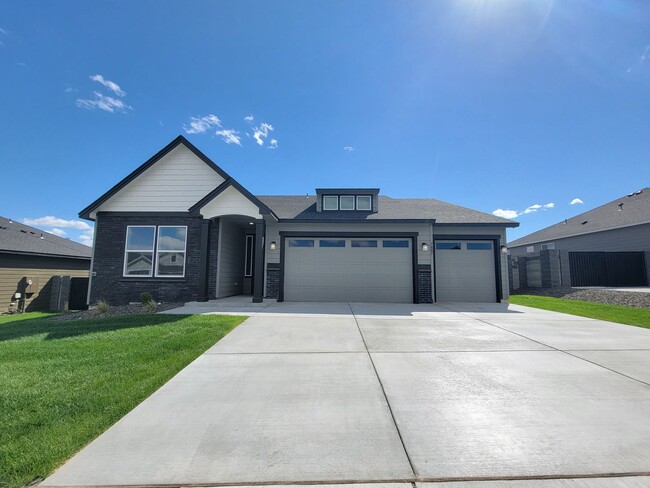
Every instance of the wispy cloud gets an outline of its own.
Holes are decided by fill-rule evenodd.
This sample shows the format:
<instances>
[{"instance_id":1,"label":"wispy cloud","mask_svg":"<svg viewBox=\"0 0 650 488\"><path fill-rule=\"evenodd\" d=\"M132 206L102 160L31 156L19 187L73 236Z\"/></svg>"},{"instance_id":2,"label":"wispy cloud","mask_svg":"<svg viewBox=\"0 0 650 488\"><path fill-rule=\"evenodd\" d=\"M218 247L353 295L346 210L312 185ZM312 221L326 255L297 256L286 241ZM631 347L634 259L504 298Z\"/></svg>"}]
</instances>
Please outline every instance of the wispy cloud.
<instances>
[{"instance_id":1,"label":"wispy cloud","mask_svg":"<svg viewBox=\"0 0 650 488\"><path fill-rule=\"evenodd\" d=\"M92 247L93 243L93 229L86 231L79 235L78 238L78 242L79 242L88 246Z\"/></svg>"},{"instance_id":2,"label":"wispy cloud","mask_svg":"<svg viewBox=\"0 0 650 488\"><path fill-rule=\"evenodd\" d=\"M62 237L66 235L67 234L66 231L63 230L58 228L53 228L47 231L57 236Z\"/></svg>"},{"instance_id":3,"label":"wispy cloud","mask_svg":"<svg viewBox=\"0 0 650 488\"><path fill-rule=\"evenodd\" d=\"M248 115L244 117L244 120L248 122L249 122L249 123L254 121L254 116L252 115Z\"/></svg>"},{"instance_id":4,"label":"wispy cloud","mask_svg":"<svg viewBox=\"0 0 650 488\"><path fill-rule=\"evenodd\" d=\"M200 117L191 117L190 120L189 126L182 126L186 133L191 134L201 134L206 132L211 129L216 127L221 128L221 120L214 114L204 116Z\"/></svg>"},{"instance_id":5,"label":"wispy cloud","mask_svg":"<svg viewBox=\"0 0 650 488\"><path fill-rule=\"evenodd\" d=\"M0 36L8 36L8 33L5 29L1 28L0 29ZM0 38L0 47L1 47L5 46L5 44Z\"/></svg>"},{"instance_id":6,"label":"wispy cloud","mask_svg":"<svg viewBox=\"0 0 650 488\"><path fill-rule=\"evenodd\" d=\"M101 74L91 75L90 78L91 80L97 82L101 84L110 90L116 95L120 97L126 96L126 92L116 83L110 80L105 79Z\"/></svg>"},{"instance_id":7,"label":"wispy cloud","mask_svg":"<svg viewBox=\"0 0 650 488\"><path fill-rule=\"evenodd\" d=\"M583 204L584 202L579 198L574 198L570 203L570 205Z\"/></svg>"},{"instance_id":8,"label":"wispy cloud","mask_svg":"<svg viewBox=\"0 0 650 488\"><path fill-rule=\"evenodd\" d=\"M22 222L26 225L34 226L66 228L73 228L79 230L92 230L92 227L88 223L77 220L68 220L51 216L46 216L38 218L25 218Z\"/></svg>"},{"instance_id":9,"label":"wispy cloud","mask_svg":"<svg viewBox=\"0 0 650 488\"><path fill-rule=\"evenodd\" d=\"M233 129L226 129L220 130L215 132L215 134L221 137L223 141L227 144L235 144L241 147L241 136L239 136L239 132Z\"/></svg>"},{"instance_id":10,"label":"wispy cloud","mask_svg":"<svg viewBox=\"0 0 650 488\"><path fill-rule=\"evenodd\" d=\"M278 146L278 141L275 139L271 139L268 147L271 149L276 149Z\"/></svg>"},{"instance_id":11,"label":"wispy cloud","mask_svg":"<svg viewBox=\"0 0 650 488\"><path fill-rule=\"evenodd\" d=\"M640 55L636 64L636 67L643 65L650 56L650 45L646 45L644 50L642 54ZM627 69L627 73L629 73L633 71L634 66L632 66Z\"/></svg>"},{"instance_id":12,"label":"wispy cloud","mask_svg":"<svg viewBox=\"0 0 650 488\"><path fill-rule=\"evenodd\" d=\"M106 96L99 92L94 92L95 99L84 99L80 98L76 99L76 104L78 107L90 110L99 109L113 114L116 111L125 113L129 110L133 110L133 107L124 103L121 99L117 99L109 96Z\"/></svg>"},{"instance_id":13,"label":"wispy cloud","mask_svg":"<svg viewBox=\"0 0 650 488\"><path fill-rule=\"evenodd\" d=\"M355 149L354 147L350 146L346 146L342 149L345 151L349 152L353 152Z\"/></svg>"},{"instance_id":14,"label":"wispy cloud","mask_svg":"<svg viewBox=\"0 0 650 488\"><path fill-rule=\"evenodd\" d=\"M550 203L544 204L534 204L521 211L506 209L502 209L500 208L493 211L492 214L496 216L511 219L515 218L522 215L534 213L540 210L546 210L551 209L555 207L555 203Z\"/></svg>"},{"instance_id":15,"label":"wispy cloud","mask_svg":"<svg viewBox=\"0 0 650 488\"><path fill-rule=\"evenodd\" d=\"M263 122L258 126L254 128L253 138L255 139L258 145L263 146L268 135L270 131L274 131L273 125Z\"/></svg>"}]
</instances>

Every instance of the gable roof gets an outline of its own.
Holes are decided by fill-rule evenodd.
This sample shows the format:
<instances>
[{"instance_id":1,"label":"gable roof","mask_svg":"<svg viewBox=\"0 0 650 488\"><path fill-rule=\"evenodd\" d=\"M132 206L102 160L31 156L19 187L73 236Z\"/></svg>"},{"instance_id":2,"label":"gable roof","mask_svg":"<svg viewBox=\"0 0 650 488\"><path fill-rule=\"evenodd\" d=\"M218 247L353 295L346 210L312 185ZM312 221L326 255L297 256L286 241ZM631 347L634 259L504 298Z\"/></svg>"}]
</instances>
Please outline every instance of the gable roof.
<instances>
[{"instance_id":1,"label":"gable roof","mask_svg":"<svg viewBox=\"0 0 650 488\"><path fill-rule=\"evenodd\" d=\"M79 213L79 217L89 220L94 220L89 215L109 199L174 149L181 144L185 146L201 160L205 163L225 180L232 179L228 174L219 167L183 136L181 134L148 160L110 189L95 201L85 208Z\"/></svg>"},{"instance_id":2,"label":"gable roof","mask_svg":"<svg viewBox=\"0 0 650 488\"><path fill-rule=\"evenodd\" d=\"M247 190L235 180L231 178L227 178L224 182L191 207L189 209L190 214L197 214L201 209L229 187L233 187L259 208L261 215L272 215L277 220L279 219L274 212L265 204L254 195Z\"/></svg>"},{"instance_id":3,"label":"gable roof","mask_svg":"<svg viewBox=\"0 0 650 488\"><path fill-rule=\"evenodd\" d=\"M44 255L60 257L86 259L90 259L92 252L92 248L87 246L14 221L0 216L0 253Z\"/></svg>"},{"instance_id":4,"label":"gable roof","mask_svg":"<svg viewBox=\"0 0 650 488\"><path fill-rule=\"evenodd\" d=\"M510 242L507 246L512 247L521 246L579 235L642 224L650 222L650 187L646 188L619 198L603 205Z\"/></svg>"},{"instance_id":5,"label":"gable roof","mask_svg":"<svg viewBox=\"0 0 650 488\"><path fill-rule=\"evenodd\" d=\"M313 195L305 196L257 196L265 204L282 220L305 221L330 221L334 222L349 221L400 221L404 220L419 221L433 221L437 224L494 225L513 227L520 225L513 221L446 202L434 199L397 199L382 195L378 197L378 208L376 213L353 211L316 211L316 203L317 197Z\"/></svg>"}]
</instances>

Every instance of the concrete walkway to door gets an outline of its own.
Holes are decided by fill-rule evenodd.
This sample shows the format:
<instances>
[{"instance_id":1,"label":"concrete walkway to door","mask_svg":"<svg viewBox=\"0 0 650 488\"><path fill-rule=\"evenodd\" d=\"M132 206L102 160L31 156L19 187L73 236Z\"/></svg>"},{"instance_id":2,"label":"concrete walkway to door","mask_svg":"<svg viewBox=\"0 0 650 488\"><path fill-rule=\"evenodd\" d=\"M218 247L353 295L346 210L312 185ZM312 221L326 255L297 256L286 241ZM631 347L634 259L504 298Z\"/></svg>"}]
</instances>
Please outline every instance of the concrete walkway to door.
<instances>
[{"instance_id":1,"label":"concrete walkway to door","mask_svg":"<svg viewBox=\"0 0 650 488\"><path fill-rule=\"evenodd\" d=\"M451 304L429 305L324 303L319 304L271 303L246 311L251 317L45 480L41 486L195 485L313 483L417 483L462 480L553 478L557 481L478 483L476 487L644 486L650 484L650 440L650 330L511 305L487 304ZM628 477L587 480L583 486L566 477L595 477L607 474ZM434 486L475 486L452 483Z\"/></svg>"}]
</instances>

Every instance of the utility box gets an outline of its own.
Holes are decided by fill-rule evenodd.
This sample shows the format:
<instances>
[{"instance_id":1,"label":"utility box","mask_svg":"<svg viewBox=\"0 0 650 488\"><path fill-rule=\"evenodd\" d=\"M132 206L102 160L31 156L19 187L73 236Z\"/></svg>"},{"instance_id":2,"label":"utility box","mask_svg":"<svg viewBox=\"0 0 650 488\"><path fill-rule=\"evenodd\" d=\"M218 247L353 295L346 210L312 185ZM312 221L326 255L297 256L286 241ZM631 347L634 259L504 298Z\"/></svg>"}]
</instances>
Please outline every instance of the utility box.
<instances>
[{"instance_id":1,"label":"utility box","mask_svg":"<svg viewBox=\"0 0 650 488\"><path fill-rule=\"evenodd\" d=\"M39 291L38 282L38 278L26 277L24 279L24 293L27 294L33 294L38 292Z\"/></svg>"}]
</instances>

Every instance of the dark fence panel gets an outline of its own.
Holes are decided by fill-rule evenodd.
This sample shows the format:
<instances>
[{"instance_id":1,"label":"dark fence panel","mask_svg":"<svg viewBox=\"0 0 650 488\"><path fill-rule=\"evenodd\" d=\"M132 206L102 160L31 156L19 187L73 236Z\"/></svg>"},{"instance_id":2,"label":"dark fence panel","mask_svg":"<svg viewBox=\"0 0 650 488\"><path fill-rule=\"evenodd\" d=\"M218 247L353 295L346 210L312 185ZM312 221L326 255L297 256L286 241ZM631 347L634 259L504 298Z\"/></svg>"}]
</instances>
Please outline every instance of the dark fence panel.
<instances>
[{"instance_id":1,"label":"dark fence panel","mask_svg":"<svg viewBox=\"0 0 650 488\"><path fill-rule=\"evenodd\" d=\"M71 310L84 310L88 308L87 303L87 297L89 282L89 278L71 278L70 292L68 308Z\"/></svg>"},{"instance_id":2,"label":"dark fence panel","mask_svg":"<svg viewBox=\"0 0 650 488\"><path fill-rule=\"evenodd\" d=\"M569 252L569 259L572 286L644 286L648 285L645 267L645 257L643 252Z\"/></svg>"}]
</instances>

